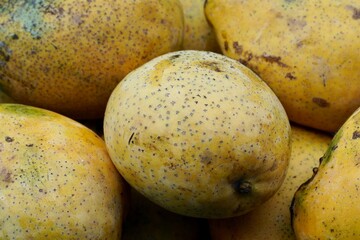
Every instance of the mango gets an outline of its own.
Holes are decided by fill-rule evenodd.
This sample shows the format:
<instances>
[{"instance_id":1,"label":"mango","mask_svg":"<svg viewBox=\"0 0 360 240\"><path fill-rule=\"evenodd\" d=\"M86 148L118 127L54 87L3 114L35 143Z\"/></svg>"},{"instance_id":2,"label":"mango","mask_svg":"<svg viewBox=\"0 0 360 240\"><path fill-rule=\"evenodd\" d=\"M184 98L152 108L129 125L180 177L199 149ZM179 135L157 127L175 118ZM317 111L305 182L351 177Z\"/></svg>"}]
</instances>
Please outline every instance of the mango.
<instances>
[{"instance_id":1,"label":"mango","mask_svg":"<svg viewBox=\"0 0 360 240\"><path fill-rule=\"evenodd\" d=\"M214 30L207 20L205 15L204 8L205 0L180 0L183 9L184 17L184 29L183 42L182 49L187 50L203 50L216 52L220 52L220 48L217 42Z\"/></svg>"},{"instance_id":2,"label":"mango","mask_svg":"<svg viewBox=\"0 0 360 240\"><path fill-rule=\"evenodd\" d=\"M282 105L271 89L252 71L238 62L223 55L207 51L183 50L162 55L148 62L130 73L115 88L108 101L104 118L104 138L111 158L120 173L133 188L155 203L171 212L192 217L213 218L223 218L244 214L267 200L278 190L284 179L290 156L290 142L291 132L289 120Z\"/></svg>"},{"instance_id":3,"label":"mango","mask_svg":"<svg viewBox=\"0 0 360 240\"><path fill-rule=\"evenodd\" d=\"M205 15L213 27L223 54L239 61L254 71L268 84L278 97L283 105L290 120L302 125L333 133L337 131L351 114L360 106L360 73L359 69L360 57L359 25L360 21L360 2L356 0L341 0L337 1L325 0L312 1L276 0L255 0L251 1L235 0L207 0L205 6Z\"/></svg>"},{"instance_id":4,"label":"mango","mask_svg":"<svg viewBox=\"0 0 360 240\"><path fill-rule=\"evenodd\" d=\"M360 182L359 180L360 172L359 168L360 158L360 108L358 108L348 119L333 138L329 147L321 159L321 163L315 170L313 176L301 185L294 195L291 211L293 228L297 239L335 239L339 240L352 239L360 239L360 208L359 204L360 198L359 186Z\"/></svg>"},{"instance_id":5,"label":"mango","mask_svg":"<svg viewBox=\"0 0 360 240\"><path fill-rule=\"evenodd\" d=\"M126 187L125 183L113 164L108 154L104 141L92 131L83 125L60 114L43 109L19 104L4 104L0 105L0 219L0 239L120 239L122 231L122 225L127 202Z\"/></svg>"},{"instance_id":6,"label":"mango","mask_svg":"<svg viewBox=\"0 0 360 240\"><path fill-rule=\"evenodd\" d=\"M90 119L103 117L107 101L112 91L127 73L151 59L165 53L181 49L183 34L183 13L181 5L177 0L146 0L137 1L125 0L117 1L95 0L15 0L11 1L1 1L0 7L0 87L17 102L48 109L75 119Z\"/></svg>"},{"instance_id":7,"label":"mango","mask_svg":"<svg viewBox=\"0 0 360 240\"><path fill-rule=\"evenodd\" d=\"M212 240L262 240L266 239L283 240L294 240L295 236L291 224L291 219L289 210L294 194L301 184L312 176L312 169L318 166L320 159L330 144L331 136L319 131L294 124L291 124L292 133L291 142L291 157L289 163L289 167L284 181L279 190L267 202L248 213L244 215L237 217L225 219L214 219L209 221Z\"/></svg>"}]
</instances>

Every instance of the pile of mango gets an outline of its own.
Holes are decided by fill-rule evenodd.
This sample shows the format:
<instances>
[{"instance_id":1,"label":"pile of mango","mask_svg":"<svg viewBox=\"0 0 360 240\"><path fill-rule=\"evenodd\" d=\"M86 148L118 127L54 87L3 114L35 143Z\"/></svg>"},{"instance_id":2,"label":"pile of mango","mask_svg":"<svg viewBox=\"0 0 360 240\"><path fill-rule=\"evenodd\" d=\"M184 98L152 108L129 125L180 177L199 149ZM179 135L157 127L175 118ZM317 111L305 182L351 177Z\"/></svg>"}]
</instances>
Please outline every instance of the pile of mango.
<instances>
[{"instance_id":1,"label":"pile of mango","mask_svg":"<svg viewBox=\"0 0 360 240\"><path fill-rule=\"evenodd\" d=\"M0 239L211 239L215 240L260 239L360 239L360 192L360 30L360 2L353 0L330 1L266 0L261 1L227 0L108 0L13 0L0 3Z\"/></svg>"}]
</instances>

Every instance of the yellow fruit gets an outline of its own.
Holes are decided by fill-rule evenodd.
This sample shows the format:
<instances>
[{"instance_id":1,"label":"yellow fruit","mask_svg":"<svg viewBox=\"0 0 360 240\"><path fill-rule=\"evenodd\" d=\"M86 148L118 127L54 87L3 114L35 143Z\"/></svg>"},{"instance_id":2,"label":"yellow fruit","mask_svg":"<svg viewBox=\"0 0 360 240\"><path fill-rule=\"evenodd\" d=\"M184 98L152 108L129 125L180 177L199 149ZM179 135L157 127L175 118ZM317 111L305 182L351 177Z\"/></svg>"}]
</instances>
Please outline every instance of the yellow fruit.
<instances>
[{"instance_id":1,"label":"yellow fruit","mask_svg":"<svg viewBox=\"0 0 360 240\"><path fill-rule=\"evenodd\" d=\"M209 21L214 27L223 54L242 62L260 76L272 89L279 98L291 120L300 124L335 133L355 109L360 106L360 73L359 69L360 57L360 49L359 16L360 2L356 0L348 0L332 1L328 0L308 1L258 0L249 1L234 0L207 0L205 8L205 13Z\"/></svg>"},{"instance_id":2,"label":"yellow fruit","mask_svg":"<svg viewBox=\"0 0 360 240\"><path fill-rule=\"evenodd\" d=\"M205 17L204 6L205 0L180 0L183 8L184 16L184 30L183 49L188 50L204 50L216 52L220 52L220 49L216 39L215 33Z\"/></svg>"},{"instance_id":3,"label":"yellow fruit","mask_svg":"<svg viewBox=\"0 0 360 240\"><path fill-rule=\"evenodd\" d=\"M111 161L106 149L105 142L92 131L77 122L50 111L28 106L16 104L0 104L0 205L0 239L118 239L121 235L125 200L124 195L123 180Z\"/></svg>"},{"instance_id":4,"label":"yellow fruit","mask_svg":"<svg viewBox=\"0 0 360 240\"><path fill-rule=\"evenodd\" d=\"M290 211L289 210L293 196L298 187L312 175L312 169L318 166L320 157L324 154L331 140L330 136L323 133L301 127L296 125L292 125L292 144L291 157L289 163L289 167L284 181L278 192L268 201L247 214L235 218L215 220L209 221L212 240L250 240L259 240L270 239L279 240L296 239L292 230L291 225Z\"/></svg>"},{"instance_id":5,"label":"yellow fruit","mask_svg":"<svg viewBox=\"0 0 360 240\"><path fill-rule=\"evenodd\" d=\"M152 60L132 72L115 88L108 102L104 119L104 137L111 158L122 175L135 189L157 204L170 211L188 216L210 218L228 217L243 214L270 198L283 182L290 153L290 125L285 112L278 99L268 86L250 70L234 60L213 52L186 50L163 55Z\"/></svg>"},{"instance_id":6,"label":"yellow fruit","mask_svg":"<svg viewBox=\"0 0 360 240\"><path fill-rule=\"evenodd\" d=\"M165 209L153 203L132 188L131 187L130 204L129 211L123 225L123 229L122 240L143 240L147 239L158 240L194 240L205 239L205 237L209 237L208 225L206 219L197 218L193 218L176 214L168 211Z\"/></svg>"},{"instance_id":7,"label":"yellow fruit","mask_svg":"<svg viewBox=\"0 0 360 240\"><path fill-rule=\"evenodd\" d=\"M324 155L318 169L313 176L300 187L294 196L292 208L292 215L293 229L298 240L323 239L333 239L340 240L347 239L351 240L356 239L360 239L360 208L359 204L360 198L359 181L360 171L359 167L360 159L360 107L348 119L335 135L328 149Z\"/></svg>"},{"instance_id":8,"label":"yellow fruit","mask_svg":"<svg viewBox=\"0 0 360 240\"><path fill-rule=\"evenodd\" d=\"M105 110L107 100L113 89L127 73L151 59L161 54L180 49L183 35L183 15L181 4L176 0L147 0L135 1L125 0L117 1L95 0L85 0L23 1L2 1L0 9L0 84L17 102L49 109L77 119L92 118L102 118Z\"/></svg>"}]
</instances>

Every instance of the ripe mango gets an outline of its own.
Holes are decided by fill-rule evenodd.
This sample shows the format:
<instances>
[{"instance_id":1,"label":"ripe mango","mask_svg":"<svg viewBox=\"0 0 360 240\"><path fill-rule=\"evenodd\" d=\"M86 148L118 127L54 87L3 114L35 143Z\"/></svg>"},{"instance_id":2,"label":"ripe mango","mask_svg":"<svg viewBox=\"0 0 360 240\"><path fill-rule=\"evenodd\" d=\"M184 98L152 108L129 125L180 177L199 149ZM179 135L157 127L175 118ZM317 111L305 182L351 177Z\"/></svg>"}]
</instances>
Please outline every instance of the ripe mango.
<instances>
[{"instance_id":1,"label":"ripe mango","mask_svg":"<svg viewBox=\"0 0 360 240\"><path fill-rule=\"evenodd\" d=\"M0 234L0 239L119 239L121 235L123 218L127 201L125 183L113 164L108 154L104 141L92 131L83 125L59 114L42 109L18 104L0 104Z\"/></svg>"},{"instance_id":2,"label":"ripe mango","mask_svg":"<svg viewBox=\"0 0 360 240\"><path fill-rule=\"evenodd\" d=\"M360 239L360 208L359 204L360 198L359 181L360 171L359 167L360 159L360 108L353 113L339 130L333 138L331 143L326 152L323 156L320 164L311 178L304 182L294 195L292 206L292 222L294 231L297 239L335 239L340 240L349 239Z\"/></svg>"},{"instance_id":3,"label":"ripe mango","mask_svg":"<svg viewBox=\"0 0 360 240\"><path fill-rule=\"evenodd\" d=\"M31 1L17 0L1 1L0 7L0 87L17 102L48 109L76 119L102 118L105 110L106 103L112 91L127 73L151 59L165 53L181 49L183 34L183 15L181 4L176 0L142 0L138 1L126 0L117 1L97 0L35 0Z\"/></svg>"},{"instance_id":4,"label":"ripe mango","mask_svg":"<svg viewBox=\"0 0 360 240\"><path fill-rule=\"evenodd\" d=\"M262 240L266 239L283 240L295 240L295 235L291 226L291 219L289 210L293 196L296 191L301 184L312 176L312 169L318 166L319 160L326 150L331 140L331 136L322 132L307 128L292 123L291 152L291 157L289 163L289 167L284 182L278 191L267 202L248 213L242 216L226 219L218 219L209 221L212 240Z\"/></svg>"},{"instance_id":5,"label":"ripe mango","mask_svg":"<svg viewBox=\"0 0 360 240\"><path fill-rule=\"evenodd\" d=\"M259 75L272 89L279 98L285 109L291 121L314 128L335 133L352 113L360 106L360 73L359 69L360 59L360 35L359 31L360 17L360 2L356 0L341 0L337 1L327 0L308 1L260 0L245 1L241 0L207 0L205 7L205 13L209 22L213 25L222 53L243 63Z\"/></svg>"},{"instance_id":6,"label":"ripe mango","mask_svg":"<svg viewBox=\"0 0 360 240\"><path fill-rule=\"evenodd\" d=\"M218 218L236 216L247 212L264 202L277 191L284 179L290 155L290 124L284 109L276 96L266 84L256 74L238 62L223 55L205 51L184 50L165 54L152 60L133 71L115 88L108 102L104 119L104 137L110 155L119 172L132 187L152 201L170 211L191 217Z\"/></svg>"},{"instance_id":7,"label":"ripe mango","mask_svg":"<svg viewBox=\"0 0 360 240\"><path fill-rule=\"evenodd\" d=\"M205 0L180 0L183 9L184 15L184 27L183 44L182 48L185 50L203 50L216 52L220 52L220 48L217 42L214 30L207 20L205 15L204 8Z\"/></svg>"}]
</instances>

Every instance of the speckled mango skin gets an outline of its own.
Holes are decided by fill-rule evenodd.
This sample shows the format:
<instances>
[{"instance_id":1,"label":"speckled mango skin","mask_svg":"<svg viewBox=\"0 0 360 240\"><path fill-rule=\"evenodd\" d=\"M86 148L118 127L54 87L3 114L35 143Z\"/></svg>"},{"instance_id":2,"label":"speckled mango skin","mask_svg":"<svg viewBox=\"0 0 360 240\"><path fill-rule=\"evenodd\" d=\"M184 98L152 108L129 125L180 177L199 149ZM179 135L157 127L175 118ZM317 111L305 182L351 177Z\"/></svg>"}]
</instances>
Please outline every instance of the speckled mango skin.
<instances>
[{"instance_id":1,"label":"speckled mango skin","mask_svg":"<svg viewBox=\"0 0 360 240\"><path fill-rule=\"evenodd\" d=\"M219 52L221 51L216 39L215 33L212 27L207 20L204 11L204 6L205 0L180 0L183 9L184 15L184 27L183 50L203 50L215 52Z\"/></svg>"},{"instance_id":2,"label":"speckled mango skin","mask_svg":"<svg viewBox=\"0 0 360 240\"><path fill-rule=\"evenodd\" d=\"M92 131L79 123L58 114L41 109L17 104L0 104L0 205L0 239L120 239L122 227L125 200L124 182L108 155L104 141Z\"/></svg>"},{"instance_id":3,"label":"speckled mango skin","mask_svg":"<svg viewBox=\"0 0 360 240\"><path fill-rule=\"evenodd\" d=\"M117 1L95 0L37 0L31 1L15 0L0 2L0 84L8 95L14 98L17 102L49 109L76 119L102 118L105 110L106 103L113 89L117 84L127 73L156 56L172 51L181 49L183 30L183 15L181 5L177 0L143 0L135 1L125 0Z\"/></svg>"},{"instance_id":4,"label":"speckled mango skin","mask_svg":"<svg viewBox=\"0 0 360 240\"><path fill-rule=\"evenodd\" d=\"M287 112L289 119L303 125L330 132L335 133L345 121L360 105L360 73L359 69L360 59L360 34L358 30L360 26L360 2L356 0L343 0L339 1L323 0L316 1L280 0L257 0L253 1L233 0L207 0L205 8L205 15L214 28L223 54L241 62L258 74L269 85L279 98Z\"/></svg>"},{"instance_id":5,"label":"speckled mango skin","mask_svg":"<svg viewBox=\"0 0 360 240\"><path fill-rule=\"evenodd\" d=\"M290 152L290 125L285 112L278 99L268 86L250 70L234 60L219 54L203 51L184 50L163 55L145 64L128 75L114 90L108 102L104 119L104 137L110 156L121 174L129 184L152 201L170 211L192 217L219 218L235 216L243 214L268 199L280 186L283 181L288 164Z\"/></svg>"},{"instance_id":6,"label":"speckled mango skin","mask_svg":"<svg viewBox=\"0 0 360 240\"><path fill-rule=\"evenodd\" d=\"M334 137L319 166L315 174L298 189L294 197L291 209L292 213L292 222L294 231L297 238L301 240L324 239L349 240L360 239L360 207L359 180L360 172L359 168L360 156L360 108L354 112L339 130Z\"/></svg>"},{"instance_id":7,"label":"speckled mango skin","mask_svg":"<svg viewBox=\"0 0 360 240\"><path fill-rule=\"evenodd\" d=\"M268 239L281 240L295 240L295 235L292 229L290 213L289 208L291 204L294 194L301 184L312 176L312 169L318 166L320 159L326 151L331 140L331 136L322 132L317 131L292 124L291 128L292 130L291 141L292 145L291 156L289 163L289 167L284 181L280 188L274 196L265 203L252 211L242 216L227 219L213 220L209 221L212 240L260 240Z\"/></svg>"}]
</instances>

